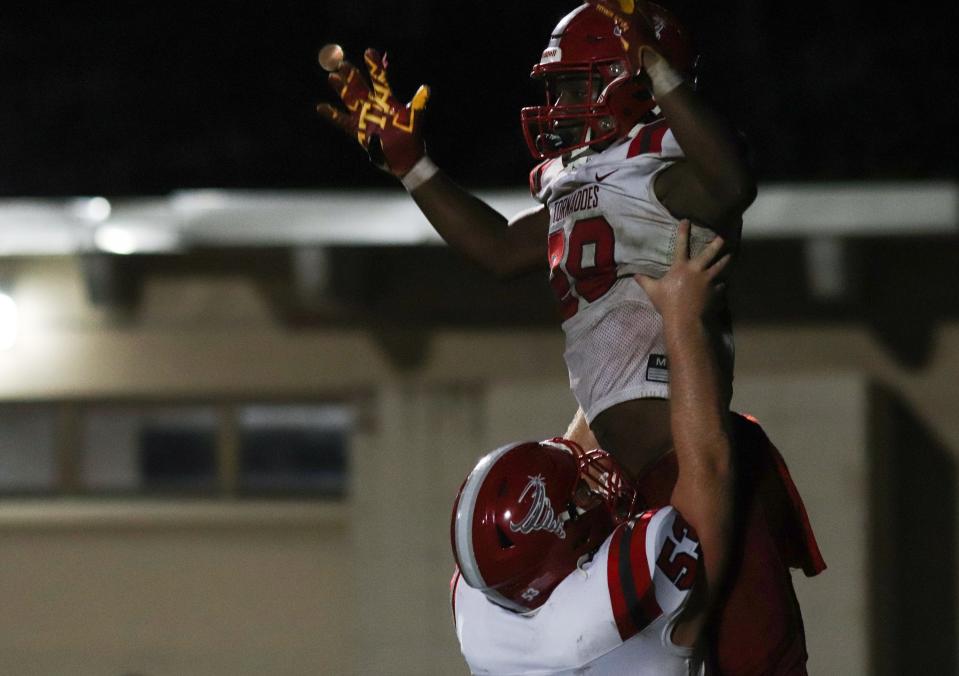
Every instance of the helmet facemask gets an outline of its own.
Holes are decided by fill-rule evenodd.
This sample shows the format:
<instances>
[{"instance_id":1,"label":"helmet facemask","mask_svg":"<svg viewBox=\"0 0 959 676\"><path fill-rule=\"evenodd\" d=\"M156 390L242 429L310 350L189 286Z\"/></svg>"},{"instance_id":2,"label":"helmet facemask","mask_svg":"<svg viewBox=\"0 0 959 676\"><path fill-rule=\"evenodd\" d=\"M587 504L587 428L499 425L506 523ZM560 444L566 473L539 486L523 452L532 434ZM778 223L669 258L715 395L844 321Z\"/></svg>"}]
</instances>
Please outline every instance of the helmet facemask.
<instances>
[{"instance_id":1,"label":"helmet facemask","mask_svg":"<svg viewBox=\"0 0 959 676\"><path fill-rule=\"evenodd\" d=\"M599 449L585 451L568 440L564 440L569 446L577 460L580 481L574 494L576 505L581 508L590 508L601 501L616 524L622 523L633 516L638 505L638 493L622 467L611 455Z\"/></svg>"},{"instance_id":2,"label":"helmet facemask","mask_svg":"<svg viewBox=\"0 0 959 676\"><path fill-rule=\"evenodd\" d=\"M545 105L523 108L521 114L525 138L532 154L539 160L567 155L580 148L602 146L628 133L630 128L623 129L620 121L623 105L633 101L632 107L639 113L639 101L651 101L651 97L629 72L626 61L620 57L573 64L565 63L538 65L533 69L533 78L543 82L545 93ZM651 102L642 113L652 107Z\"/></svg>"}]
</instances>

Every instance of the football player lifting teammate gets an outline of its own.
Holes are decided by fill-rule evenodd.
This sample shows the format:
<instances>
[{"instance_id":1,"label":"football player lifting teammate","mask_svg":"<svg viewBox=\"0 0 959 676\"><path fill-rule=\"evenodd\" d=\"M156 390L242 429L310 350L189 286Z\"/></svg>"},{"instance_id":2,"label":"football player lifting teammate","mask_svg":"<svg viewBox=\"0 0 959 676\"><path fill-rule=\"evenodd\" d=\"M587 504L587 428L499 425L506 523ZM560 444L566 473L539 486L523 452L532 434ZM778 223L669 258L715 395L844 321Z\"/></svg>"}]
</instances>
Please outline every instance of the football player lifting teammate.
<instances>
[{"instance_id":1,"label":"football player lifting teammate","mask_svg":"<svg viewBox=\"0 0 959 676\"><path fill-rule=\"evenodd\" d=\"M718 239L692 260L687 257L689 230L685 221L678 232L675 267L661 280L642 279L652 301L663 313L667 343L674 357L673 395L670 404L675 447L668 460L652 467L653 474L672 473L667 483L673 488L666 498L648 493L665 485L661 478L634 483L610 455L567 439L507 444L482 458L461 486L453 506L451 538L457 569L450 584L456 635L472 673L493 674L704 674L804 675L806 654L801 625L790 626L792 596L788 565L819 573L823 565L800 498L780 457L755 422L726 411L716 353L709 345L710 317L715 320L720 270L729 258L718 258ZM736 505L742 495L756 495L745 513ZM651 497L660 509L648 509Z\"/></svg>"},{"instance_id":2,"label":"football player lifting teammate","mask_svg":"<svg viewBox=\"0 0 959 676\"><path fill-rule=\"evenodd\" d=\"M458 568L451 583L451 602L460 646L473 674L646 674L658 676L748 672L715 662L701 639L712 638L710 618L724 601L729 572L745 540L737 535L733 426L741 423L729 414L723 399L718 362L709 342L709 322L718 296L719 272L729 259L720 256L719 239L690 261L688 257L688 222L678 232L675 266L660 280L643 279L644 287L664 318L666 341L673 357L673 396L670 401L677 475L668 506L636 514L642 498L615 460L600 450L586 451L567 439L505 445L482 458L463 483L453 506L451 541ZM756 674L796 674L804 672L801 654L792 665L762 663L761 635L752 643L739 641L740 666L752 660ZM796 497L793 516L801 520L801 504ZM721 625L729 613L719 608Z\"/></svg>"}]
</instances>

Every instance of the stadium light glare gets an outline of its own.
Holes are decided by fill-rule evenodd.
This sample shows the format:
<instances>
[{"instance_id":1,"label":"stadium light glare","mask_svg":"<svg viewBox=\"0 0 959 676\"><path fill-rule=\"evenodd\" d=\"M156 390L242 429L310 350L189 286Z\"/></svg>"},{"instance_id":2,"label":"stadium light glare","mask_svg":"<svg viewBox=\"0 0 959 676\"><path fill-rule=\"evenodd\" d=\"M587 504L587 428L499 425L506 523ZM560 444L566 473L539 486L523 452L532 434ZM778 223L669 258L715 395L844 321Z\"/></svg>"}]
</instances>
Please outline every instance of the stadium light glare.
<instances>
[{"instance_id":1,"label":"stadium light glare","mask_svg":"<svg viewBox=\"0 0 959 676\"><path fill-rule=\"evenodd\" d=\"M105 197L93 197L88 199L82 200L78 206L79 215L85 220L92 223L103 223L110 217L112 210L112 205Z\"/></svg>"},{"instance_id":2,"label":"stadium light glare","mask_svg":"<svg viewBox=\"0 0 959 676\"><path fill-rule=\"evenodd\" d=\"M135 237L129 230L120 227L102 226L96 229L94 236L94 241L97 249L105 252L122 255L127 255L133 253L137 250L137 242Z\"/></svg>"}]
</instances>

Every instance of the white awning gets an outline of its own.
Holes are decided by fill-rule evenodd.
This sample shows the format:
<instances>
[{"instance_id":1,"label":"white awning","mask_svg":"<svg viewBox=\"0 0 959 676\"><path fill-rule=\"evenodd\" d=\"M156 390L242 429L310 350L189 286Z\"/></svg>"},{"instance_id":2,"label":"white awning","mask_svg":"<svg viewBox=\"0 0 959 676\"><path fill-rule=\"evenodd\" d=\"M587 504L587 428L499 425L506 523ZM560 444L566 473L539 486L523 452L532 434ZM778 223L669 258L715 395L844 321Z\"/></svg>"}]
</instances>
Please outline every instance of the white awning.
<instances>
[{"instance_id":1,"label":"white awning","mask_svg":"<svg viewBox=\"0 0 959 676\"><path fill-rule=\"evenodd\" d=\"M15 198L0 200L0 256L55 256L100 251L115 253L177 253L200 247L430 245L442 242L408 196L400 188L380 191L323 190L311 191L264 191L196 190L176 192L167 197L110 199L99 197L56 199ZM952 182L919 182L911 183L781 184L761 186L757 200L744 217L746 238L876 236L902 236L959 232L959 184ZM535 204L525 190L479 191L479 196L508 217Z\"/></svg>"}]
</instances>

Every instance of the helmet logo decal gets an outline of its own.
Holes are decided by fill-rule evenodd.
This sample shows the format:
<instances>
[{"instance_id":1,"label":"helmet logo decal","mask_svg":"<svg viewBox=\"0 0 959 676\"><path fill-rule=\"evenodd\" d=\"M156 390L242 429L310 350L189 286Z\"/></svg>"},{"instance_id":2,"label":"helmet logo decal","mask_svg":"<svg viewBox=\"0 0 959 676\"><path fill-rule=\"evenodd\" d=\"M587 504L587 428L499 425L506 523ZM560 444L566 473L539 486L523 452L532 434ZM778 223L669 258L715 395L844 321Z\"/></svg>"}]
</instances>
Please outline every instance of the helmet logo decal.
<instances>
[{"instance_id":1,"label":"helmet logo decal","mask_svg":"<svg viewBox=\"0 0 959 676\"><path fill-rule=\"evenodd\" d=\"M562 521L556 516L552 506L546 494L546 486L544 477L539 475L529 477L529 481L519 498L519 502L523 502L527 495L531 496L532 504L528 513L519 523L515 523L511 520L509 524L511 531L527 535L535 531L546 531L552 533L561 539L566 539Z\"/></svg>"},{"instance_id":2,"label":"helmet logo decal","mask_svg":"<svg viewBox=\"0 0 959 676\"><path fill-rule=\"evenodd\" d=\"M550 46L545 49L541 57L540 64L547 64L562 61L562 49L557 46Z\"/></svg>"}]
</instances>

